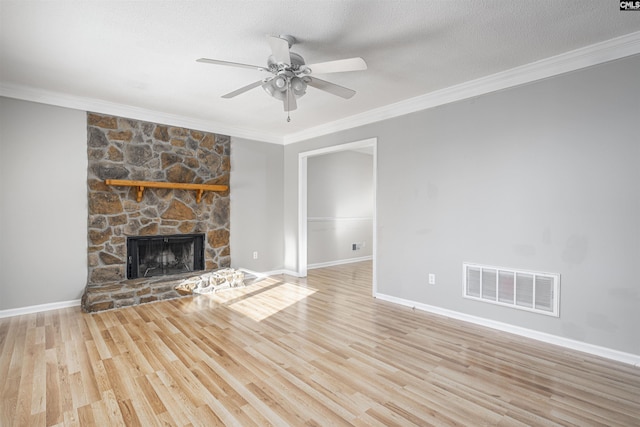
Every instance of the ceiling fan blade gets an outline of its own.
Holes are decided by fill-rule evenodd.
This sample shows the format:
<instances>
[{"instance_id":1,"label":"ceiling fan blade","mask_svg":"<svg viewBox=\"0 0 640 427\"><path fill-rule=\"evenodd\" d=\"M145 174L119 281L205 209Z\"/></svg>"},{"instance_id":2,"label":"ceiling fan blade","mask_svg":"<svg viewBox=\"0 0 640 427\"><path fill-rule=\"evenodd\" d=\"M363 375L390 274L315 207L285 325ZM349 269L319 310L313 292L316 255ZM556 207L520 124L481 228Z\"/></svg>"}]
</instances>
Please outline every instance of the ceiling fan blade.
<instances>
[{"instance_id":1,"label":"ceiling fan blade","mask_svg":"<svg viewBox=\"0 0 640 427\"><path fill-rule=\"evenodd\" d=\"M218 65L231 66L235 67L252 69L260 71L270 71L267 68L253 65L238 63L218 60L205 58L201 58L196 60L196 62L206 63Z\"/></svg>"},{"instance_id":2,"label":"ceiling fan blade","mask_svg":"<svg viewBox=\"0 0 640 427\"><path fill-rule=\"evenodd\" d=\"M367 68L366 62L361 57L355 57L341 60L337 60L313 64L304 66L312 71L310 72L314 74L319 74L340 72L357 71L366 70Z\"/></svg>"},{"instance_id":3,"label":"ceiling fan blade","mask_svg":"<svg viewBox=\"0 0 640 427\"><path fill-rule=\"evenodd\" d=\"M264 82L264 80L260 80L240 88L236 90L222 96L222 98L224 98L229 99L248 91L256 87L261 86Z\"/></svg>"},{"instance_id":4,"label":"ceiling fan blade","mask_svg":"<svg viewBox=\"0 0 640 427\"><path fill-rule=\"evenodd\" d=\"M293 93L290 89L288 89L285 94L285 96L283 100L284 106L284 111L287 112L292 111L297 109L297 102L295 97Z\"/></svg>"},{"instance_id":5,"label":"ceiling fan blade","mask_svg":"<svg viewBox=\"0 0 640 427\"><path fill-rule=\"evenodd\" d=\"M277 63L283 63L281 64L291 65L291 62L289 50L289 42L286 40L278 37L270 36L266 36L271 49L273 57Z\"/></svg>"},{"instance_id":6,"label":"ceiling fan blade","mask_svg":"<svg viewBox=\"0 0 640 427\"><path fill-rule=\"evenodd\" d=\"M307 77L304 79L310 79L307 82L308 85L320 90L322 90L345 99L349 99L355 95L356 91L352 90L336 84L332 83L313 77Z\"/></svg>"}]
</instances>

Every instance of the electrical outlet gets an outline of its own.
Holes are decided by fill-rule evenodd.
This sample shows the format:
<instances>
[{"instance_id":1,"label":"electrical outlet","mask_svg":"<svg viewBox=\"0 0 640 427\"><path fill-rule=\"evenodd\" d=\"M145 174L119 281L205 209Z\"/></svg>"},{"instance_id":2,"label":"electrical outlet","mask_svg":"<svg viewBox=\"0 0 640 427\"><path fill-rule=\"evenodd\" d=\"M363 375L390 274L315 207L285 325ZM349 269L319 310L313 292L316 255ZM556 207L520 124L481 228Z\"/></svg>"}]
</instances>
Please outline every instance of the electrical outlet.
<instances>
[{"instance_id":1,"label":"electrical outlet","mask_svg":"<svg viewBox=\"0 0 640 427\"><path fill-rule=\"evenodd\" d=\"M255 251L253 253L253 259L255 259L253 260L258 259L258 253L259 252Z\"/></svg>"},{"instance_id":2,"label":"electrical outlet","mask_svg":"<svg viewBox=\"0 0 640 427\"><path fill-rule=\"evenodd\" d=\"M358 250L357 249L357 245L358 244L354 243L352 245L352 251Z\"/></svg>"},{"instance_id":3,"label":"electrical outlet","mask_svg":"<svg viewBox=\"0 0 640 427\"><path fill-rule=\"evenodd\" d=\"M436 280L435 275L430 273L429 275L428 273L428 282L430 285L434 285Z\"/></svg>"}]
</instances>

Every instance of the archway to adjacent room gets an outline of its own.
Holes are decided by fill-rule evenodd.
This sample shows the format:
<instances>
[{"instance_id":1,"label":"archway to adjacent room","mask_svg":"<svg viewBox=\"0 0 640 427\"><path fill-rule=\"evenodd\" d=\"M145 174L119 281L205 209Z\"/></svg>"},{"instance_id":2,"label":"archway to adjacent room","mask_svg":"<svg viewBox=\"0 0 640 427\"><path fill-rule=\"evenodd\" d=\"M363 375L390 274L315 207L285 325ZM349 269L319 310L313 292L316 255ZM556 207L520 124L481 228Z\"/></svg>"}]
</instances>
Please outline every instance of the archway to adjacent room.
<instances>
[{"instance_id":1,"label":"archway to adjacent room","mask_svg":"<svg viewBox=\"0 0 640 427\"><path fill-rule=\"evenodd\" d=\"M308 193L309 189L308 184L308 160L313 157L344 151L366 151L371 154L372 168L373 207L372 218L372 257L373 261L372 282L372 294L375 295L377 290L376 258L377 248L376 202L377 174L377 138L368 139L310 151L299 153L298 181L299 185L298 204L298 276L303 277L307 276L308 264Z\"/></svg>"}]
</instances>

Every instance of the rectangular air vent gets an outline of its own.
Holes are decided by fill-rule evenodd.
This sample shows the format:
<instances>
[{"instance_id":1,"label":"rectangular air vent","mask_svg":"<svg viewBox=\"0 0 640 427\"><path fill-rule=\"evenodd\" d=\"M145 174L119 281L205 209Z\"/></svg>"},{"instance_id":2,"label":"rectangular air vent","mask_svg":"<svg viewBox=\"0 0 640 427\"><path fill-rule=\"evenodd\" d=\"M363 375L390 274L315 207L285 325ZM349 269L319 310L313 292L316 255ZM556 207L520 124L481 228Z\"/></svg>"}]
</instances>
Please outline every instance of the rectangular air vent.
<instances>
[{"instance_id":1,"label":"rectangular air vent","mask_svg":"<svg viewBox=\"0 0 640 427\"><path fill-rule=\"evenodd\" d=\"M469 298L552 316L559 317L559 296L560 278L559 274L526 271L468 263L463 263L463 296Z\"/></svg>"}]
</instances>

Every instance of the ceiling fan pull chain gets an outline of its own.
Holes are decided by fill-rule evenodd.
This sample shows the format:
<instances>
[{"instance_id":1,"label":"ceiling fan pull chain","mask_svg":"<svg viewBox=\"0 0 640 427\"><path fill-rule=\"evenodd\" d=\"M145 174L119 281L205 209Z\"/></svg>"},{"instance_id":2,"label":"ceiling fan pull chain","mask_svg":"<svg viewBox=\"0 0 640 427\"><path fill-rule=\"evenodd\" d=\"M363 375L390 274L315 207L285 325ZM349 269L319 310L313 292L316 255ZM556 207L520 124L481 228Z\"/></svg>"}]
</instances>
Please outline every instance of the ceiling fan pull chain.
<instances>
[{"instance_id":1,"label":"ceiling fan pull chain","mask_svg":"<svg viewBox=\"0 0 640 427\"><path fill-rule=\"evenodd\" d=\"M286 93L287 99L287 106L288 104L287 111L287 122L288 124L291 120L290 115L290 102L291 86L291 82L288 78L287 85L287 89Z\"/></svg>"}]
</instances>

